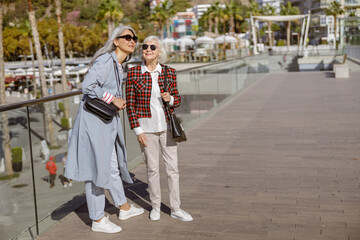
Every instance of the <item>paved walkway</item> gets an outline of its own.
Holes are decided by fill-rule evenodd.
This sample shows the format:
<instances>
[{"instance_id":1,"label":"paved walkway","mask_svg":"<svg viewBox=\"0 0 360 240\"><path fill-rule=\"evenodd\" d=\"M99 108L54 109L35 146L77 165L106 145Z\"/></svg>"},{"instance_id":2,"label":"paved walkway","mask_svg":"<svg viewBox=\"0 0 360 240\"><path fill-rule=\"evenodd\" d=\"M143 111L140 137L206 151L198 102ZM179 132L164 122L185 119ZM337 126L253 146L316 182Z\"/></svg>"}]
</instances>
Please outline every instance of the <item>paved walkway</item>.
<instances>
[{"instance_id":1,"label":"paved walkway","mask_svg":"<svg viewBox=\"0 0 360 240\"><path fill-rule=\"evenodd\" d=\"M335 79L326 72L292 73L269 74L250 88L235 96L188 133L189 142L179 144L182 207L193 215L195 221L185 223L170 218L165 173L162 165L163 206L160 221L154 223L148 219L150 207L146 190L145 164L140 164L133 172L137 180L136 184L127 187L127 195L131 201L147 209L144 215L124 221L117 220L117 211L110 203L106 210L110 215L110 219L122 226L124 230L118 234L104 234L91 232L86 205L71 213L47 232L41 235L38 239L144 239L148 240L163 239L177 240L181 239L204 240L212 239L231 240L272 239L276 240L287 239L320 239L353 240L360 239L360 99L360 82L359 73L352 71L349 79L343 80Z\"/></svg>"}]
</instances>

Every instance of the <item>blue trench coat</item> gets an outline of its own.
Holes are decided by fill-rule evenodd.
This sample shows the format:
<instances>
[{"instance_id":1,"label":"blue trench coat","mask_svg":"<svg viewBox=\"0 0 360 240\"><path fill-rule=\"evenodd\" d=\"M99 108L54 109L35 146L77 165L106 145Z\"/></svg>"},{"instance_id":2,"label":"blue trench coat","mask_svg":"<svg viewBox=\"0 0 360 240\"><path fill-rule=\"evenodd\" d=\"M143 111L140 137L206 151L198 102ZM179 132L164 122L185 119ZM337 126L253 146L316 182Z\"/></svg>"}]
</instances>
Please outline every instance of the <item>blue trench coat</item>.
<instances>
[{"instance_id":1,"label":"blue trench coat","mask_svg":"<svg viewBox=\"0 0 360 240\"><path fill-rule=\"evenodd\" d=\"M78 181L92 181L96 186L107 189L109 188L110 176L110 163L112 151L115 143L121 178L128 183L133 183L127 167L127 158L121 121L118 113L110 123L105 123L97 117L84 109L84 97L80 104L69 143L67 159L64 177ZM115 96L119 97L122 95L120 87L120 92L118 92L118 84L116 79L115 70L118 71L121 80L120 86L123 80L123 74L119 71L117 58L115 52L104 54L97 58L93 65L89 70L82 84L82 91L90 97L102 99L104 92L108 92ZM114 62L117 66L115 69Z\"/></svg>"}]
</instances>

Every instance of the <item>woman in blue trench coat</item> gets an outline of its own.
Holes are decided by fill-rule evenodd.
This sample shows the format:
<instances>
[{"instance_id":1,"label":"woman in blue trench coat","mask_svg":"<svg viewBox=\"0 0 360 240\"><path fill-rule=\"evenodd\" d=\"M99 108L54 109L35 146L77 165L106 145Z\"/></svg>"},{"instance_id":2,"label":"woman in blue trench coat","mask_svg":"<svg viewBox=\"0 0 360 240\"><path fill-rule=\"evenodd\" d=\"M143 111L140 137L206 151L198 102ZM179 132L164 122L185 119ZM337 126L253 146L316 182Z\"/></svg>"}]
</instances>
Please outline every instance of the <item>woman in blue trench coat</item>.
<instances>
[{"instance_id":1,"label":"woman in blue trench coat","mask_svg":"<svg viewBox=\"0 0 360 240\"><path fill-rule=\"evenodd\" d=\"M110 122L104 122L99 118L84 108L84 102L87 97L100 99L108 104L112 103L117 106L119 111L126 107L126 102L123 98L121 87L124 75L121 64L131 58L131 54L134 52L137 41L137 36L132 28L124 26L119 26L113 32L109 39L102 48L97 51L89 65L89 69L82 85L82 89L84 96L80 104L78 112L71 135L69 144L67 164L65 172L65 177L78 181L85 181L85 188L89 217L93 220L91 229L96 232L115 233L122 231L121 227L110 221L108 216L104 215L105 201L105 189L108 189L114 201L115 205L120 207L119 219L124 220L144 213L144 209L137 207L132 204L128 204L125 195L122 180L128 183L133 183L127 167L126 152L119 112Z\"/></svg>"}]
</instances>

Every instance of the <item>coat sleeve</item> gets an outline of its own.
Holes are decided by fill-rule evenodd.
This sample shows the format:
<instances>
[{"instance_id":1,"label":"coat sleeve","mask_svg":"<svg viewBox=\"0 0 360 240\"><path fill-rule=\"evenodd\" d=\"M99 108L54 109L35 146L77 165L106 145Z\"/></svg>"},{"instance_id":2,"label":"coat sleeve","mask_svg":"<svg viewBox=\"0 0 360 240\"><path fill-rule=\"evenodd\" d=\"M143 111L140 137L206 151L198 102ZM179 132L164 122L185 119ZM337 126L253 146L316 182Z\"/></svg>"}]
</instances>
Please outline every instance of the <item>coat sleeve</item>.
<instances>
[{"instance_id":1,"label":"coat sleeve","mask_svg":"<svg viewBox=\"0 0 360 240\"><path fill-rule=\"evenodd\" d=\"M170 78L171 76L170 88L171 90L170 95L174 97L174 103L172 107L175 108L180 106L181 102L181 97L178 90L177 85L177 81L176 70L172 68L170 68Z\"/></svg>"},{"instance_id":2,"label":"coat sleeve","mask_svg":"<svg viewBox=\"0 0 360 240\"><path fill-rule=\"evenodd\" d=\"M102 88L102 87L106 81L110 73L113 72L114 65L111 57L105 59L105 58L101 56L96 59L94 63L86 75L84 80L82 84L82 89L83 93L88 95L92 98L97 98L102 99L105 92Z\"/></svg>"},{"instance_id":3,"label":"coat sleeve","mask_svg":"<svg viewBox=\"0 0 360 240\"><path fill-rule=\"evenodd\" d=\"M126 105L127 103L126 109L130 125L130 128L133 129L140 126L137 116L135 107L136 97L136 93L134 83L136 75L133 69L129 69L127 74L126 87Z\"/></svg>"}]
</instances>

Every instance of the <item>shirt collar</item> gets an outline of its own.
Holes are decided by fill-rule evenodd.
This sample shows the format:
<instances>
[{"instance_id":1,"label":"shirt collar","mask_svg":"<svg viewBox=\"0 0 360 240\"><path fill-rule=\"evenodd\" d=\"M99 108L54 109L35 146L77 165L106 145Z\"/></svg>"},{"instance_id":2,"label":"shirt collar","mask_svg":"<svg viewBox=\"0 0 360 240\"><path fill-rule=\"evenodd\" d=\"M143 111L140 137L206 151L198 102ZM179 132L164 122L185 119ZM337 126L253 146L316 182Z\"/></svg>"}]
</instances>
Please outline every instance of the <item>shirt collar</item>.
<instances>
[{"instance_id":1,"label":"shirt collar","mask_svg":"<svg viewBox=\"0 0 360 240\"><path fill-rule=\"evenodd\" d=\"M152 72L158 72L160 74L162 70L161 65L158 63L154 71L150 71L146 66L144 62L141 64L141 68L142 74L143 74L147 72L151 73Z\"/></svg>"}]
</instances>

